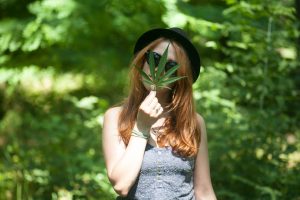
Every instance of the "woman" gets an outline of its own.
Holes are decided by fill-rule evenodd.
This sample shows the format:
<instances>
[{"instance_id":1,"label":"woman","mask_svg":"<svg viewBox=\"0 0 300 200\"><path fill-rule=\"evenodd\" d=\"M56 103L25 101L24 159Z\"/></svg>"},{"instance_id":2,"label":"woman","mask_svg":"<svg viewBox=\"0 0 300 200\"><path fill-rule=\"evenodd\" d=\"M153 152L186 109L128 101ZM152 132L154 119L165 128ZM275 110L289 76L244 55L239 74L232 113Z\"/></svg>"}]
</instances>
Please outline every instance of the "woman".
<instances>
[{"instance_id":1,"label":"woman","mask_svg":"<svg viewBox=\"0 0 300 200\"><path fill-rule=\"evenodd\" d=\"M207 145L206 130L204 120L195 110L192 93L192 84L197 80L200 70L200 58L196 49L181 29L176 28L168 29L154 29L146 32L137 40L134 50L134 57L130 74L132 82L129 97L118 107L113 107L107 110L104 116L103 137L103 150L109 179L115 191L120 195L117 199L159 199L163 200L174 199L210 199L216 199L211 183ZM168 49L168 61L165 66L166 70L178 63L180 67L176 70L176 75L185 77L168 86L169 89L159 89L152 91L150 86L144 83L142 77L136 67L142 68L149 75L149 51L154 52L155 63L157 64L165 49Z\"/></svg>"}]
</instances>

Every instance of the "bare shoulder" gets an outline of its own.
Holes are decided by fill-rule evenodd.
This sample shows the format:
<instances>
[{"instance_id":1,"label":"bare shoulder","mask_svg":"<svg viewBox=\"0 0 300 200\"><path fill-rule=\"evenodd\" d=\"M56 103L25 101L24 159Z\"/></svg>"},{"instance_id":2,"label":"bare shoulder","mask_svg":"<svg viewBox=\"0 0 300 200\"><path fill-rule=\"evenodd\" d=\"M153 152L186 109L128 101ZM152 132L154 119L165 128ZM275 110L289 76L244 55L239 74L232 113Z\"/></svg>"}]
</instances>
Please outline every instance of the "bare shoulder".
<instances>
[{"instance_id":1,"label":"bare shoulder","mask_svg":"<svg viewBox=\"0 0 300 200\"><path fill-rule=\"evenodd\" d=\"M111 129L113 128L116 132L118 129L118 123L120 114L122 110L122 107L112 107L108 109L107 109L104 115L104 121L103 123L104 133L109 132L113 131Z\"/></svg>"},{"instance_id":2,"label":"bare shoulder","mask_svg":"<svg viewBox=\"0 0 300 200\"><path fill-rule=\"evenodd\" d=\"M106 110L105 115L104 113L104 118L111 119L113 118L114 119L118 118L122 110L122 107L120 106L118 107L112 107Z\"/></svg>"},{"instance_id":3,"label":"bare shoulder","mask_svg":"<svg viewBox=\"0 0 300 200\"><path fill-rule=\"evenodd\" d=\"M198 113L197 114L197 120L201 130L201 137L205 137L206 139L207 136L206 127L204 118Z\"/></svg>"},{"instance_id":4,"label":"bare shoulder","mask_svg":"<svg viewBox=\"0 0 300 200\"><path fill-rule=\"evenodd\" d=\"M120 135L118 126L118 122L120 114L122 110L122 107L112 107L107 110L106 111L104 115L103 130L102 129L103 143L104 149L108 148L109 149L113 146L115 147L120 145L123 146L123 144L119 137Z\"/></svg>"},{"instance_id":5,"label":"bare shoulder","mask_svg":"<svg viewBox=\"0 0 300 200\"><path fill-rule=\"evenodd\" d=\"M200 125L201 126L205 125L205 121L203 117L198 113L196 113L198 122Z\"/></svg>"}]
</instances>

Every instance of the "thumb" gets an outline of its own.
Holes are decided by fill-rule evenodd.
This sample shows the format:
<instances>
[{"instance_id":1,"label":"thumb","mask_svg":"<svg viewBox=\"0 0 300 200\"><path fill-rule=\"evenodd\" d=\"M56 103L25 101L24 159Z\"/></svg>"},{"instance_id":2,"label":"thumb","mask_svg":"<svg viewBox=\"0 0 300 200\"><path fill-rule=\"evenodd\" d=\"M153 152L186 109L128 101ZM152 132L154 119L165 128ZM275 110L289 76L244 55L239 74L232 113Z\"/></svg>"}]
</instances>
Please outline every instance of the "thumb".
<instances>
[{"instance_id":1,"label":"thumb","mask_svg":"<svg viewBox=\"0 0 300 200\"><path fill-rule=\"evenodd\" d=\"M149 94L149 95L154 96L156 96L156 90L151 90Z\"/></svg>"}]
</instances>

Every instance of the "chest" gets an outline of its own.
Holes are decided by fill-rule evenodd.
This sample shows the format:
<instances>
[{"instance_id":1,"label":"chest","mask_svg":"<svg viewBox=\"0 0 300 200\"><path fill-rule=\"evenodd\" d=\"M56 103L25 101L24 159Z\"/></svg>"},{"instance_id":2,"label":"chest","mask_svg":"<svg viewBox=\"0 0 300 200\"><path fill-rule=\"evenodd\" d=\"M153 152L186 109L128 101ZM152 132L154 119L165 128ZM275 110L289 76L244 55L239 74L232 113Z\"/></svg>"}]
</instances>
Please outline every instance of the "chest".
<instances>
[{"instance_id":1,"label":"chest","mask_svg":"<svg viewBox=\"0 0 300 200\"><path fill-rule=\"evenodd\" d=\"M172 152L172 151L171 147L164 148L160 148L154 147L148 144L147 145L145 152L141 170L141 174L153 175L157 175L170 176L175 175L192 176L194 168L194 158L185 158L178 156Z\"/></svg>"}]
</instances>

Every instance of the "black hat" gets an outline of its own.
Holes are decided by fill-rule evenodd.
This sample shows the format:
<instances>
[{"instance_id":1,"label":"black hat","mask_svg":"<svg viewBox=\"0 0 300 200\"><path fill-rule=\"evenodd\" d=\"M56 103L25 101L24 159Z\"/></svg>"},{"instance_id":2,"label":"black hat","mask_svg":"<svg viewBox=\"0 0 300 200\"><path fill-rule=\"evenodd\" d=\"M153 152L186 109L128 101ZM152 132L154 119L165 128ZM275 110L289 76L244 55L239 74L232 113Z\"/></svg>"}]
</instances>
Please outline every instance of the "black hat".
<instances>
[{"instance_id":1,"label":"black hat","mask_svg":"<svg viewBox=\"0 0 300 200\"><path fill-rule=\"evenodd\" d=\"M195 82L199 76L201 63L200 62L200 57L197 50L193 44L191 42L184 31L182 29L174 27L174 28L165 29L163 28L158 28L150 30L142 34L137 41L134 48L134 54L135 54L146 46L153 41L159 38L159 37L163 37L177 41L185 50L191 62L191 65L193 77L193 82Z\"/></svg>"}]
</instances>

